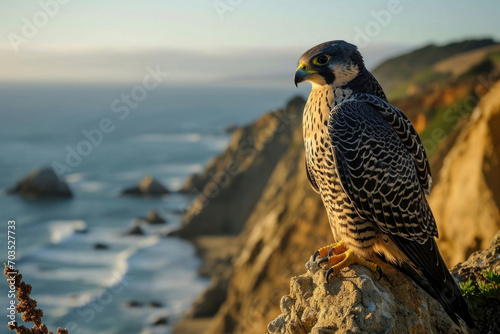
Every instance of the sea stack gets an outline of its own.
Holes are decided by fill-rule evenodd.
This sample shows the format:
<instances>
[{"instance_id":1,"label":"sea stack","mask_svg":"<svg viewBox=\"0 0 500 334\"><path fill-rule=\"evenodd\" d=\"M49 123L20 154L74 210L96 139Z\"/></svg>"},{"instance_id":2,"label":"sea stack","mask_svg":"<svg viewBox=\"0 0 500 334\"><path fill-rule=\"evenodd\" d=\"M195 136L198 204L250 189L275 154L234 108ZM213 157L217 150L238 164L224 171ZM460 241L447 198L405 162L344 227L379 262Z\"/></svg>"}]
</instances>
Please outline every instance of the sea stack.
<instances>
[{"instance_id":1,"label":"sea stack","mask_svg":"<svg viewBox=\"0 0 500 334\"><path fill-rule=\"evenodd\" d=\"M52 168L36 168L19 181L15 186L8 191L9 194L18 194L28 198L45 198L49 197L70 198L73 196L71 191L67 184L56 175Z\"/></svg>"},{"instance_id":2,"label":"sea stack","mask_svg":"<svg viewBox=\"0 0 500 334\"><path fill-rule=\"evenodd\" d=\"M167 195L170 193L168 189L150 175L147 175L135 186L125 189L122 193L122 195L147 196L162 196Z\"/></svg>"}]
</instances>

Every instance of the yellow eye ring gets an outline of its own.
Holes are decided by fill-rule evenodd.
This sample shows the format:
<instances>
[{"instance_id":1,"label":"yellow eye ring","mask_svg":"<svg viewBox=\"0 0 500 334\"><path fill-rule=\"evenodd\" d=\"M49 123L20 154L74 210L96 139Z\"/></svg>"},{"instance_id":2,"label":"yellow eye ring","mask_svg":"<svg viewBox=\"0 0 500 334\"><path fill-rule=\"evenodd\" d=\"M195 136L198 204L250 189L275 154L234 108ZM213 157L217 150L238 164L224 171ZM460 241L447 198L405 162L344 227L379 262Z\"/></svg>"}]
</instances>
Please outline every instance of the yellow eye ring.
<instances>
[{"instance_id":1,"label":"yellow eye ring","mask_svg":"<svg viewBox=\"0 0 500 334\"><path fill-rule=\"evenodd\" d=\"M320 55L314 58L312 62L314 64L312 65L321 66L325 66L330 60L330 56L326 55L322 54L324 55Z\"/></svg>"}]
</instances>

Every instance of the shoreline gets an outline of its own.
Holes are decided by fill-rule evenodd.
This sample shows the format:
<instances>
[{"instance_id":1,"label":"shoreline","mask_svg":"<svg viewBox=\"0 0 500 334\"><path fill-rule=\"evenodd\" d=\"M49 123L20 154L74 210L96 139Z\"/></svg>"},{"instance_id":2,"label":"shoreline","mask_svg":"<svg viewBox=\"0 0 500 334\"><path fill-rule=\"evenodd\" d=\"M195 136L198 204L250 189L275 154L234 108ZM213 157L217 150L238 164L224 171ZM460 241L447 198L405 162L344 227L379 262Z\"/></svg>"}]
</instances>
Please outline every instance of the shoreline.
<instances>
[{"instance_id":1,"label":"shoreline","mask_svg":"<svg viewBox=\"0 0 500 334\"><path fill-rule=\"evenodd\" d=\"M202 262L197 274L203 277L209 278L211 282L204 292L199 295L193 303L188 311L183 315L182 319L175 323L172 328L172 334L195 334L203 333L211 324L217 311L225 299L225 295L221 296L223 300L218 300L211 297L219 293L221 288L227 290L227 285L232 272L232 262L237 250L238 236L213 235L187 239L196 249L196 255ZM204 316L210 314L212 316Z\"/></svg>"}]
</instances>

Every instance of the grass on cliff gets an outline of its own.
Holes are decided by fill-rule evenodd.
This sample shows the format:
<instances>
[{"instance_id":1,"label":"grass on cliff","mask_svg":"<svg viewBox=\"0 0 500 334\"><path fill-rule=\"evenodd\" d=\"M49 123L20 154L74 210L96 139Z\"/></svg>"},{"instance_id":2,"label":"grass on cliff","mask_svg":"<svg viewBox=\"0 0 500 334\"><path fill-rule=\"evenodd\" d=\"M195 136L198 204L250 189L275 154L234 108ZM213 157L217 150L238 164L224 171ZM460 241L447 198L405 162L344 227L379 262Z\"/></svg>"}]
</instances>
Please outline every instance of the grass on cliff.
<instances>
[{"instance_id":1,"label":"grass on cliff","mask_svg":"<svg viewBox=\"0 0 500 334\"><path fill-rule=\"evenodd\" d=\"M498 300L500 299L500 275L492 271L483 272L484 281L476 281L470 280L460 283L460 289L472 313L479 316L480 310L491 301Z\"/></svg>"},{"instance_id":2,"label":"grass on cliff","mask_svg":"<svg viewBox=\"0 0 500 334\"><path fill-rule=\"evenodd\" d=\"M425 128L419 135L425 147L428 158L432 157L433 153L446 138L459 122L466 117L469 117L473 110L476 106L479 99L467 97L467 98L456 101L453 105L442 106L434 109L429 112L429 119L430 121Z\"/></svg>"}]
</instances>

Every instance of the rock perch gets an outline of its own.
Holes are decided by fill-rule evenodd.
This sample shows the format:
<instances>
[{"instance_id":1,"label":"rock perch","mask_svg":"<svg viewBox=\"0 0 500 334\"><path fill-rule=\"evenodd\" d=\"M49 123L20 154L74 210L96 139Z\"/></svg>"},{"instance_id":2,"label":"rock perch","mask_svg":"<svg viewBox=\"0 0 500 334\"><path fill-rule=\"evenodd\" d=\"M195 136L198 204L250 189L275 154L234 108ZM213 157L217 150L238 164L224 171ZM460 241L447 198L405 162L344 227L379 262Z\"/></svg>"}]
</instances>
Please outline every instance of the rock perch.
<instances>
[{"instance_id":1,"label":"rock perch","mask_svg":"<svg viewBox=\"0 0 500 334\"><path fill-rule=\"evenodd\" d=\"M367 333L470 333L464 323L462 328L455 324L437 301L432 298L409 278L389 265L380 264L384 274L379 282L377 274L364 267L356 265L344 269L335 277L330 277L330 284L325 281L325 270L314 270L291 279L290 288L290 294L282 297L280 305L281 313L277 318L268 324L268 334L291 333L298 334L312 333L316 334Z\"/></svg>"}]
</instances>

